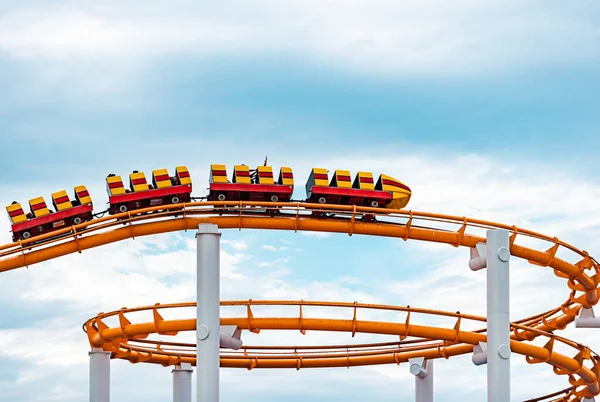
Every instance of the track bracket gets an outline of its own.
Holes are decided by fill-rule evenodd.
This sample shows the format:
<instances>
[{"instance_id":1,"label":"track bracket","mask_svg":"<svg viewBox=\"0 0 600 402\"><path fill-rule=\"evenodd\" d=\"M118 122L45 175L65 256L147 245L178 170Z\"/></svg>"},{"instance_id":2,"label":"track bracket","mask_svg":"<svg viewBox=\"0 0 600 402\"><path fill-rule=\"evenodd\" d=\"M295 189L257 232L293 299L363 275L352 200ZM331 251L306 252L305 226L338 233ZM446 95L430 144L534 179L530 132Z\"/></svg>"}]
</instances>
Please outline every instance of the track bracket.
<instances>
[{"instance_id":1,"label":"track bracket","mask_svg":"<svg viewBox=\"0 0 600 402\"><path fill-rule=\"evenodd\" d=\"M241 337L242 330L235 325L220 325L220 347L229 349L238 350L242 347L243 343Z\"/></svg>"},{"instance_id":2,"label":"track bracket","mask_svg":"<svg viewBox=\"0 0 600 402\"><path fill-rule=\"evenodd\" d=\"M575 328L600 328L600 318L596 317L593 308L589 308L582 307L578 315L575 319Z\"/></svg>"},{"instance_id":3,"label":"track bracket","mask_svg":"<svg viewBox=\"0 0 600 402\"><path fill-rule=\"evenodd\" d=\"M476 244L476 247L472 247L470 250L470 255L469 268L473 271L477 271L487 267L486 254L486 243L481 242Z\"/></svg>"},{"instance_id":4,"label":"track bracket","mask_svg":"<svg viewBox=\"0 0 600 402\"><path fill-rule=\"evenodd\" d=\"M410 371L414 376L421 378L425 378L428 374L427 369L427 359L426 361L424 357L420 357L416 358L411 358L409 359Z\"/></svg>"},{"instance_id":5,"label":"track bracket","mask_svg":"<svg viewBox=\"0 0 600 402\"><path fill-rule=\"evenodd\" d=\"M485 342L479 342L478 344L473 346L473 350L472 361L476 366L487 364L487 343Z\"/></svg>"}]
</instances>

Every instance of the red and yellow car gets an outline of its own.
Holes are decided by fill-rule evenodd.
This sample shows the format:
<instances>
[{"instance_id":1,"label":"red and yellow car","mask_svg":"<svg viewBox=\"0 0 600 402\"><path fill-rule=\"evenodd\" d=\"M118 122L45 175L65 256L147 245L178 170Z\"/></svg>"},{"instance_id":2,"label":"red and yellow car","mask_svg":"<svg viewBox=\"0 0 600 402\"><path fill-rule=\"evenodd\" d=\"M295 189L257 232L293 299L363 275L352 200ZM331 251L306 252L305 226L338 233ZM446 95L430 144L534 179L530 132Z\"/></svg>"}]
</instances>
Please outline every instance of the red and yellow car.
<instances>
[{"instance_id":1,"label":"red and yellow car","mask_svg":"<svg viewBox=\"0 0 600 402\"><path fill-rule=\"evenodd\" d=\"M70 226L79 224L86 221L90 221L93 217L93 206L91 198L85 186L81 185L74 188L75 200L70 200L65 190L58 191L52 194L52 202L54 207L54 211L49 208L43 198L39 197L29 200L30 212L25 213L20 203L15 201L10 205L6 207L10 219L13 236L13 241L24 240Z\"/></svg>"},{"instance_id":2,"label":"red and yellow car","mask_svg":"<svg viewBox=\"0 0 600 402\"><path fill-rule=\"evenodd\" d=\"M411 196L411 189L403 183L382 173L374 186L373 174L369 172L358 172L352 183L349 170L336 170L330 182L327 170L320 168L313 168L306 184L306 202L311 203L351 205L399 209L407 205Z\"/></svg>"},{"instance_id":3,"label":"red and yellow car","mask_svg":"<svg viewBox=\"0 0 600 402\"><path fill-rule=\"evenodd\" d=\"M286 202L291 199L294 188L294 176L291 168L287 167L281 167L278 180L274 181L273 171L271 166L259 166L255 169L251 171L246 165L235 165L231 182L227 178L226 166L221 164L212 164L209 180L209 191L208 200L213 201L227 201L232 200Z\"/></svg>"},{"instance_id":4,"label":"red and yellow car","mask_svg":"<svg viewBox=\"0 0 600 402\"><path fill-rule=\"evenodd\" d=\"M167 169L160 169L152 171L152 184L148 183L143 172L133 171L129 176L129 187L125 188L121 177L110 173L106 178L107 190L109 198L109 214L115 214L153 206L175 204L187 202L191 201L192 183L188 168L184 166L178 166L175 170L175 176L169 176Z\"/></svg>"}]
</instances>

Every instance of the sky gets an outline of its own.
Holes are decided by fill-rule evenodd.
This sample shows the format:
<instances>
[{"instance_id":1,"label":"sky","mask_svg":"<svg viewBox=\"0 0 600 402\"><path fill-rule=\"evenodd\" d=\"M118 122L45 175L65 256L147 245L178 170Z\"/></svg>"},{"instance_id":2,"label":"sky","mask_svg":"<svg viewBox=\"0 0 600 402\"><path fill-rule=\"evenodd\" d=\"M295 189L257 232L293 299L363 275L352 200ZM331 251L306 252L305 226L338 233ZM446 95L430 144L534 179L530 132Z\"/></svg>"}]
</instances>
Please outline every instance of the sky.
<instances>
[{"instance_id":1,"label":"sky","mask_svg":"<svg viewBox=\"0 0 600 402\"><path fill-rule=\"evenodd\" d=\"M103 181L107 174L189 166L196 196L205 196L211 163L235 164L260 165L266 154L272 167L292 166L296 179L295 197L303 198L304 182L313 167L389 174L412 187L410 209L498 221L555 236L595 255L600 249L600 183L597 150L600 145L600 7L597 2L521 1L459 1L255 0L240 2L154 1L0 1L0 204L26 200L85 183L99 212L108 201ZM88 344L80 325L98 312L158 303L195 301L195 249L193 232L136 238L1 274L0 280L0 401L80 401L88 398ZM393 304L485 315L485 275L468 269L469 250L414 241L356 236L248 230L222 230L221 299L301 299ZM406 365L324 370L221 370L221 401L258 401L411 400L415 382ZM560 305L570 294L565 282L550 271L513 258L511 269L511 320L516 320ZM162 401L171 398L171 374L168 368L112 360L111 401ZM435 401L482 401L486 396L486 371L463 356L435 362ZM511 359L511 400L520 401L569 386L566 378L555 376L549 366L528 364L515 354ZM348 334L242 334L249 344L354 342ZM597 330L569 328L560 334L599 350ZM0 225L0 244L10 243L10 224L7 218Z\"/></svg>"}]
</instances>

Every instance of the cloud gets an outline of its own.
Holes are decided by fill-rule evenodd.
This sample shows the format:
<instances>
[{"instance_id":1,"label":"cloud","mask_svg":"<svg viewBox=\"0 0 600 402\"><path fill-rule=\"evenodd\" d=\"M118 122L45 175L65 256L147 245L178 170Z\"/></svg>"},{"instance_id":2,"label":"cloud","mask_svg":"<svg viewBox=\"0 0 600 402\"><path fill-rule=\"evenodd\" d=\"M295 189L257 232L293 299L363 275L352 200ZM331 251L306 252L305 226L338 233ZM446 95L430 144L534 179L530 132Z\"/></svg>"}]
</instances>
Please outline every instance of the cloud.
<instances>
[{"instance_id":1,"label":"cloud","mask_svg":"<svg viewBox=\"0 0 600 402\"><path fill-rule=\"evenodd\" d=\"M247 243L243 240L237 241L225 240L221 240L221 244L228 245L236 250L241 251L246 250L248 247Z\"/></svg>"},{"instance_id":2,"label":"cloud","mask_svg":"<svg viewBox=\"0 0 600 402\"><path fill-rule=\"evenodd\" d=\"M289 262L290 260L290 258L281 258L273 261L259 263L259 266L262 267L267 267L285 264Z\"/></svg>"},{"instance_id":3,"label":"cloud","mask_svg":"<svg viewBox=\"0 0 600 402\"><path fill-rule=\"evenodd\" d=\"M330 237L330 233L324 232L323 232L303 231L299 233L301 234L301 235L309 237L314 237L318 239L324 239Z\"/></svg>"},{"instance_id":4,"label":"cloud","mask_svg":"<svg viewBox=\"0 0 600 402\"><path fill-rule=\"evenodd\" d=\"M356 284L360 283L360 280L358 278L350 276L343 275L339 277L338 276L337 280L342 283L352 284Z\"/></svg>"},{"instance_id":5,"label":"cloud","mask_svg":"<svg viewBox=\"0 0 600 402\"><path fill-rule=\"evenodd\" d=\"M274 247L269 245L263 245L260 247L266 250L272 251L276 251L278 249Z\"/></svg>"},{"instance_id":6,"label":"cloud","mask_svg":"<svg viewBox=\"0 0 600 402\"><path fill-rule=\"evenodd\" d=\"M204 45L204 50L209 51L212 43L215 49L224 46L229 42L243 38L244 29L235 25L221 24L214 24L207 20L161 18L157 15L149 19L114 19L94 13L58 5L53 7L27 8L16 10L4 15L0 22L2 39L0 45L5 52L20 57L64 58L75 57L91 58L119 56L155 54L157 50L161 52L183 48L190 49L187 45L197 43ZM156 23L160 26L152 28L152 23ZM201 22L198 26L193 22Z\"/></svg>"},{"instance_id":7,"label":"cloud","mask_svg":"<svg viewBox=\"0 0 600 402\"><path fill-rule=\"evenodd\" d=\"M101 6L84 2L75 6L67 3L41 6L14 8L0 18L0 51L17 58L44 59L71 59L130 58L181 54L208 56L216 54L254 55L268 53L292 54L341 67L367 71L440 75L524 67L546 63L561 63L597 58L599 53L594 41L597 31L583 6L577 9L536 1L513 3L504 1L484 4L465 0L448 4L438 1L406 1L401 3L385 0L368 3L356 0L294 1L285 2L254 0L243 4L227 1L203 7L181 0L177 6L165 7L156 2L145 4L144 10L112 2L105 3Z\"/></svg>"},{"instance_id":8,"label":"cloud","mask_svg":"<svg viewBox=\"0 0 600 402\"><path fill-rule=\"evenodd\" d=\"M264 245L262 245L261 248L270 251L282 251L289 250L289 247L286 246L276 247L266 244Z\"/></svg>"}]
</instances>

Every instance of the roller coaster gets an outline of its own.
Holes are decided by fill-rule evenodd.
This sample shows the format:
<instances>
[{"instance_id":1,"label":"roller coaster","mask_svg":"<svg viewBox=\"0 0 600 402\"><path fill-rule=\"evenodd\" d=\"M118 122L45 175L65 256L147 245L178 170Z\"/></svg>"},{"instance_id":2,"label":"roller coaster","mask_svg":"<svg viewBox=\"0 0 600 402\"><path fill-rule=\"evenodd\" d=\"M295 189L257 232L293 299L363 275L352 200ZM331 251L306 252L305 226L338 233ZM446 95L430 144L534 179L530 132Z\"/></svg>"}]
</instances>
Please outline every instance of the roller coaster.
<instances>
[{"instance_id":1,"label":"roller coaster","mask_svg":"<svg viewBox=\"0 0 600 402\"><path fill-rule=\"evenodd\" d=\"M559 278L566 279L569 291L566 300L556 308L511 323L510 350L524 356L528 363L550 365L556 375L565 376L570 386L532 400L582 401L600 394L600 356L589 348L559 336L554 333L569 326L584 309L590 309L599 302L599 262L587 253L554 237L541 234L523 228L463 217L402 210L411 196L405 185L395 187L386 204L370 205L375 199L364 196L354 203L348 193L338 198L326 198L341 188L328 184L324 202L307 191L307 198L300 202L283 201L270 189L261 193L259 201L252 195L256 188L214 187L205 201L183 201L182 194L191 194L191 178L188 191L162 194L161 202L152 206L153 197L118 199L110 205L120 205L107 215L76 223L74 218L51 230L42 230L35 236L23 236L23 231L12 243L0 246L0 273L130 238L193 229L204 223L216 224L221 229L243 229L317 231L353 235L383 236L405 240L443 243L454 247L474 248L486 240L480 234L482 230L504 229L510 232L510 254L540 268L549 268ZM221 367L257 368L347 367L373 364L399 364L415 356L428 359L447 358L472 352L480 342L486 342L486 329L464 330L464 322L485 322L487 319L457 312L433 311L408 307L312 301L223 301L222 306L244 306L247 314L239 317L220 318L223 325L235 325L242 330L346 331L354 335L359 333L383 333L398 336L401 341L361 345L336 345L327 347L273 346L265 347L245 346L241 352L221 351ZM194 303L125 308L110 313L101 313L84 323L90 346L111 352L112 357L167 366L186 362L196 364L193 345L147 339L154 334L173 334L196 329L195 319L164 320L160 312L167 309L193 307ZM295 306L300 310L297 317L255 317L251 307L258 305ZM331 309L350 309L348 319L312 318L303 313L302 306L316 306ZM361 319L361 310L382 309L406 314L402 321L379 322ZM456 319L451 328L417 325L411 317L417 315L440 315ZM249 183L223 182L220 165L211 165L211 184L263 185L249 171ZM152 322L131 322L136 312L152 310L154 319ZM160 191L167 178L153 173L153 187L143 192ZM133 191L113 195L137 195L140 176L130 177ZM184 176L179 169L167 189L187 184L180 184ZM543 249L518 244L533 239L546 243ZM318 187L321 173L314 170L308 183ZM118 181L117 176L108 175L109 197L112 196L110 184ZM111 327L105 321L111 318L118 318L118 325ZM372 190L386 192L383 174L380 179L382 187ZM538 339L546 339L542 347L531 342ZM16 213L9 211L14 226ZM60 194L55 207L60 212ZM555 345L568 352L557 353ZM20 222L41 218L36 215ZM80 201L85 194L76 194ZM279 186L286 186L285 182L277 182Z\"/></svg>"},{"instance_id":2,"label":"roller coaster","mask_svg":"<svg viewBox=\"0 0 600 402\"><path fill-rule=\"evenodd\" d=\"M14 201L6 208L11 224L13 241L24 240L57 230L61 228L90 221L96 216L101 216L106 212L113 215L119 212L136 211L147 207L161 205L167 208L171 205L192 200L192 180L186 166L176 166L174 177L169 175L167 169L160 169L152 171L152 184L148 183L144 173L134 170L129 176L129 188L124 187L122 177L111 173L106 178L109 206L108 210L93 215L92 199L86 187L82 185L74 187L74 199L70 200L65 189L52 194L52 203L56 212L49 209L43 197L37 197L29 200L30 212L25 213L20 203ZM329 183L328 170L320 168L313 168L306 184L306 202L330 203L348 205L369 205L375 208L382 206L395 209L403 208L410 201L411 189L403 183L382 173L375 185L371 172L358 172L352 184L349 170L336 170ZM274 182L272 166L266 166L266 159L265 164L251 171L246 165L235 165L232 180L227 179L226 165L216 164L211 165L209 195L196 199L251 201L290 201L294 190L294 178L292 169L288 167L281 167L278 181Z\"/></svg>"}]
</instances>

